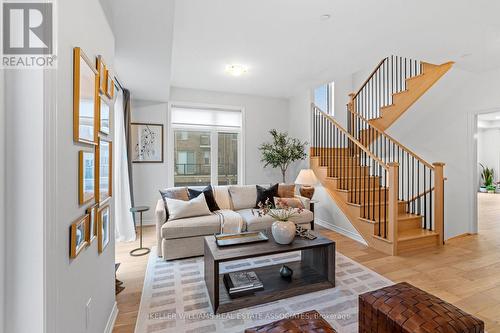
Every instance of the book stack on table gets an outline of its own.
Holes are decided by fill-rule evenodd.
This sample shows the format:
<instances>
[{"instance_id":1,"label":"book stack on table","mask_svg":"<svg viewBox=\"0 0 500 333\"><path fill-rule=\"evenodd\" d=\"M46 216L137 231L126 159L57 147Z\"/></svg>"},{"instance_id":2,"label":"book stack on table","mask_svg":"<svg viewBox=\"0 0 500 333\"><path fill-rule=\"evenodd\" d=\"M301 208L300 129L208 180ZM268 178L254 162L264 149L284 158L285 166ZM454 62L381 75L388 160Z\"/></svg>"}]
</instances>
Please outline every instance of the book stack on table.
<instances>
[{"instance_id":1,"label":"book stack on table","mask_svg":"<svg viewBox=\"0 0 500 333\"><path fill-rule=\"evenodd\" d=\"M246 271L244 272L233 272L224 274L223 279L228 292L230 297L237 297L250 294L256 291L263 290L264 288L262 281L258 277L256 273L252 271Z\"/></svg>"}]
</instances>

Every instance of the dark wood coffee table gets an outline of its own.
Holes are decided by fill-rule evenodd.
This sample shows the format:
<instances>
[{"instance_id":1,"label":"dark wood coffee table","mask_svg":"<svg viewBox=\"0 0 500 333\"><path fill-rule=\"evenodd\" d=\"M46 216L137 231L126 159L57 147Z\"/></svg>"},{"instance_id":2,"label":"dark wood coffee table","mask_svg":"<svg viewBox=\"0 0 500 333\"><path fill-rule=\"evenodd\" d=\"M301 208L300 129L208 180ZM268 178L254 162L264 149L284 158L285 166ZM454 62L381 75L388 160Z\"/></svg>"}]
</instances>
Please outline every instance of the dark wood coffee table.
<instances>
[{"instance_id":1,"label":"dark wood coffee table","mask_svg":"<svg viewBox=\"0 0 500 333\"><path fill-rule=\"evenodd\" d=\"M271 233L267 233L270 241L257 243L224 247L217 247L214 236L206 236L204 242L204 262L205 280L214 313L222 313L308 293L335 287L335 241L319 236L314 240L308 240L296 237L293 243L289 245L280 245L274 242ZM294 270L293 277L289 280L281 278L279 271L282 264L278 264L262 267L247 269L257 273L264 285L264 290L258 291L253 294L237 298L230 298L223 281L223 274L220 273L219 264L225 262L258 257L289 252L302 251L301 261L285 264Z\"/></svg>"}]
</instances>

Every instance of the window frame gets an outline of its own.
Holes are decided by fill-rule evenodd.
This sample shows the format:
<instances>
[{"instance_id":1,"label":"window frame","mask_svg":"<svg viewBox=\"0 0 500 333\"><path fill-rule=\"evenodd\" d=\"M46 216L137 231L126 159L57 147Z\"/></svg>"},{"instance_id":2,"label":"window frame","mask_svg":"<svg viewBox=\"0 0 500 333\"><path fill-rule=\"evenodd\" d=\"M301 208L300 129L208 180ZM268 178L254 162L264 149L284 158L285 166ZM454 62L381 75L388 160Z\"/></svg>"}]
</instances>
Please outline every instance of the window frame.
<instances>
[{"instance_id":1,"label":"window frame","mask_svg":"<svg viewBox=\"0 0 500 333\"><path fill-rule=\"evenodd\" d=\"M334 85L335 85L334 81L326 83L325 83L315 87L313 90L313 100L315 105L316 103L316 89L326 85L327 87L326 97L327 99L327 110L322 110L324 111L328 114L332 116L335 116L334 102Z\"/></svg>"},{"instance_id":2,"label":"window frame","mask_svg":"<svg viewBox=\"0 0 500 333\"><path fill-rule=\"evenodd\" d=\"M212 186L218 186L218 133L238 133L238 153L237 157L238 167L238 185L243 185L245 182L245 142L245 108L241 106L218 105L197 103L177 102L173 101L168 104L168 120L167 135L169 139L167 146L169 161L173 161L168 166L168 175L167 179L169 187L174 187L175 181L175 165L174 161L175 147L175 130L192 131L199 131L210 132L210 139L211 145L210 149L211 157L211 182ZM208 126L198 125L172 124L171 120L172 110L176 108L196 108L210 110L216 110L239 111L241 114L241 127L214 126L210 125Z\"/></svg>"}]
</instances>

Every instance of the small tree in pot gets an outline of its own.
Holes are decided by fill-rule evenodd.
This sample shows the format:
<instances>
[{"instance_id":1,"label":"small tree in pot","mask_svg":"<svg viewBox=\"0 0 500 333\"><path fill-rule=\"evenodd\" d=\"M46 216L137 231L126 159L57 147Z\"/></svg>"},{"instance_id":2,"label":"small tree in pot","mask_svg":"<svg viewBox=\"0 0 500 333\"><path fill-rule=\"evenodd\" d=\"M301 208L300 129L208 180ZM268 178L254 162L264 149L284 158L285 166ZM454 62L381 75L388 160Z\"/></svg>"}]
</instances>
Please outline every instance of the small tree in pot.
<instances>
[{"instance_id":1,"label":"small tree in pot","mask_svg":"<svg viewBox=\"0 0 500 333\"><path fill-rule=\"evenodd\" d=\"M263 143L259 148L262 154L262 158L261 161L264 162L264 167L270 166L274 168L278 168L281 170L283 183L286 183L286 172L291 163L298 160L303 160L308 156L305 152L305 146L309 143L303 142L295 138L290 138L286 132L278 132L275 128L269 131L274 141L270 143Z\"/></svg>"}]
</instances>

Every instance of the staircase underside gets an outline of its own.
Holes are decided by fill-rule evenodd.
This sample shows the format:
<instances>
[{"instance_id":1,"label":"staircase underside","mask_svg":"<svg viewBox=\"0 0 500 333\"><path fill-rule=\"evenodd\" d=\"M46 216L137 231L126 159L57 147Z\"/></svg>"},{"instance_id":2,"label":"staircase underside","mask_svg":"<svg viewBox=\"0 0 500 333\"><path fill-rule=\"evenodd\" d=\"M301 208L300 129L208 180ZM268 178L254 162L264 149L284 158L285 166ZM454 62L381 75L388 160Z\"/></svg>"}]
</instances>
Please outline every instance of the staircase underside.
<instances>
[{"instance_id":1,"label":"staircase underside","mask_svg":"<svg viewBox=\"0 0 500 333\"><path fill-rule=\"evenodd\" d=\"M356 204L349 201L349 192L355 189L349 189L345 190L339 189L339 178L328 176L329 165L321 165L321 156L314 156L310 158L312 168L329 195L349 220L353 226L363 238L369 246L387 254L396 255L411 253L424 248L439 247L439 236L437 232L422 229L422 216L408 213L406 202L400 201L398 204L398 217L397 219L398 225L397 243L395 247L393 242L379 235L384 235L384 224L380 224L362 217L361 211L367 203ZM367 174L362 176L358 177L357 186L380 186L377 177ZM372 201L370 205L378 218L379 213L383 221L387 214L384 215L384 209L388 209L388 204L376 201Z\"/></svg>"}]
</instances>

